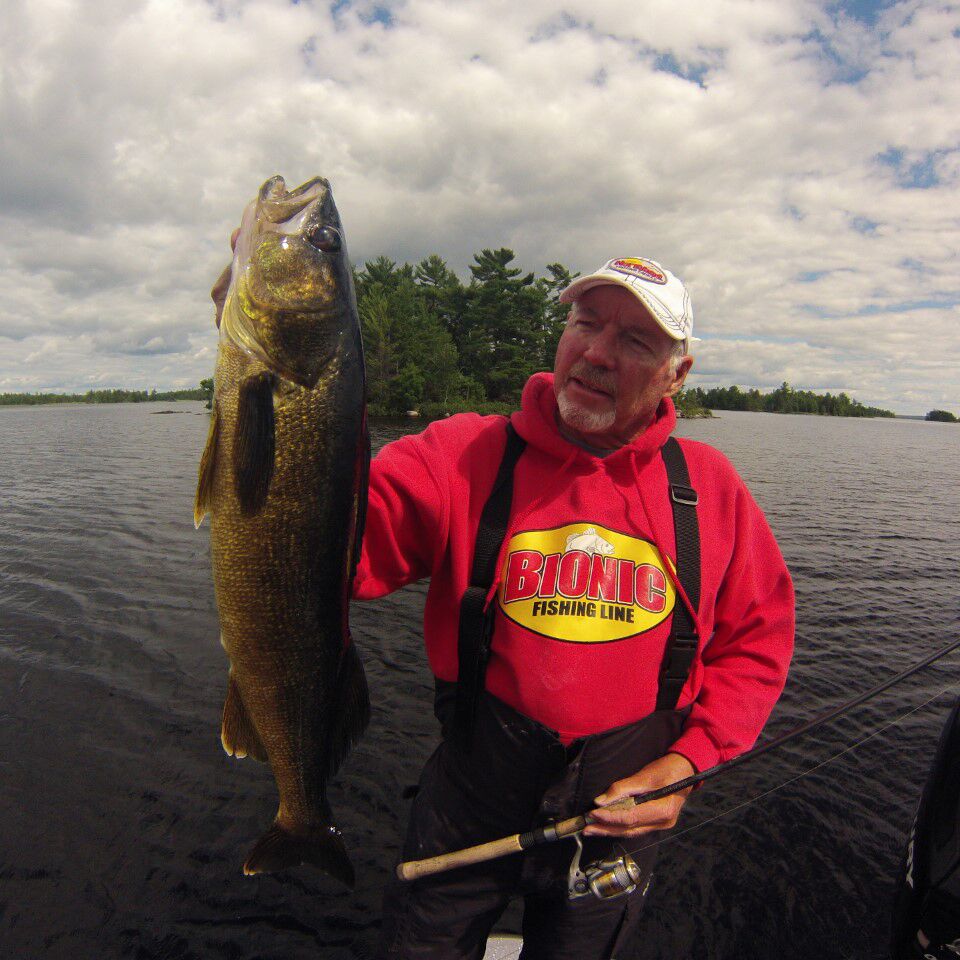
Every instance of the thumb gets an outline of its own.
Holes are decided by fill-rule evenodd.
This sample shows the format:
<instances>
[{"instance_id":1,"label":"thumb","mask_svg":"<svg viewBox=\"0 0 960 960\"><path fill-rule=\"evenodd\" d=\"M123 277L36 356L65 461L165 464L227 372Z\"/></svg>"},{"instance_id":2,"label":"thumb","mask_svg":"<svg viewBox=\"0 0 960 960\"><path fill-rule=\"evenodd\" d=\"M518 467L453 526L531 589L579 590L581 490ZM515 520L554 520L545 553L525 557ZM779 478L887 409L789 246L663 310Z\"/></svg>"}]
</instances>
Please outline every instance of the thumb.
<instances>
[{"instance_id":1,"label":"thumb","mask_svg":"<svg viewBox=\"0 0 960 960\"><path fill-rule=\"evenodd\" d=\"M633 796L636 791L636 783L631 779L617 781L612 784L602 793L593 799L598 806L605 806L614 803L619 800Z\"/></svg>"}]
</instances>

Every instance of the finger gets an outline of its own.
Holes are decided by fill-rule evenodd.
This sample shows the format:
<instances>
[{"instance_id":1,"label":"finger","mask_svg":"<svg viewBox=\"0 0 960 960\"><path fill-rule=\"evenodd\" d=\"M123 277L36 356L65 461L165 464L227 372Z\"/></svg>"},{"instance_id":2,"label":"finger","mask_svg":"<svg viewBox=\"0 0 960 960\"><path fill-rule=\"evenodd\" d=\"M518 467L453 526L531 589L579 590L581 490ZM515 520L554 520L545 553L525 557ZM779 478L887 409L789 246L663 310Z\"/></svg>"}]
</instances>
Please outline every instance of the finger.
<instances>
[{"instance_id":1,"label":"finger","mask_svg":"<svg viewBox=\"0 0 960 960\"><path fill-rule=\"evenodd\" d=\"M676 812L671 808L639 812L629 816L621 815L609 816L605 810L598 811L590 818L590 824L606 828L628 829L638 827L651 827L657 829L663 829L673 825L677 818Z\"/></svg>"},{"instance_id":2,"label":"finger","mask_svg":"<svg viewBox=\"0 0 960 960\"><path fill-rule=\"evenodd\" d=\"M219 328L224 304L231 277L231 267L229 264L222 272L211 289L210 294L215 306L215 318L217 327Z\"/></svg>"},{"instance_id":3,"label":"finger","mask_svg":"<svg viewBox=\"0 0 960 960\"><path fill-rule=\"evenodd\" d=\"M222 303L229 285L232 269L232 265L228 264L218 277L210 291L210 295L215 303Z\"/></svg>"},{"instance_id":4,"label":"finger","mask_svg":"<svg viewBox=\"0 0 960 960\"><path fill-rule=\"evenodd\" d=\"M632 812L637 805L634 794L630 794L622 795L615 799L616 794L608 792L608 793L595 798L594 802L600 807L611 813L622 812Z\"/></svg>"},{"instance_id":5,"label":"finger","mask_svg":"<svg viewBox=\"0 0 960 960\"><path fill-rule=\"evenodd\" d=\"M601 794L593 799L598 806L607 807L620 801L629 800L633 797L649 791L651 789L642 778L636 776L617 781L612 784Z\"/></svg>"},{"instance_id":6,"label":"finger","mask_svg":"<svg viewBox=\"0 0 960 960\"><path fill-rule=\"evenodd\" d=\"M235 252L236 248L237 241L240 233L241 228L237 227L232 232L230 240L231 250Z\"/></svg>"},{"instance_id":7,"label":"finger","mask_svg":"<svg viewBox=\"0 0 960 960\"><path fill-rule=\"evenodd\" d=\"M638 797L662 788L672 785L672 781L665 782L651 782L647 777L635 776L614 783L603 793L595 797L594 801L598 806L607 807L626 798ZM685 800L693 790L692 786L667 795L664 799L675 797Z\"/></svg>"},{"instance_id":8,"label":"finger","mask_svg":"<svg viewBox=\"0 0 960 960\"><path fill-rule=\"evenodd\" d=\"M611 838L626 837L637 837L661 831L668 828L667 826L649 825L630 827L624 827L602 826L597 823L586 828L583 832L583 836L607 837Z\"/></svg>"},{"instance_id":9,"label":"finger","mask_svg":"<svg viewBox=\"0 0 960 960\"><path fill-rule=\"evenodd\" d=\"M680 807L672 804L656 803L646 809L642 807L635 809L633 813L611 813L609 807L592 811L590 815L590 823L585 833L613 836L627 830L639 830L643 832L654 830L668 830L675 825L680 814Z\"/></svg>"},{"instance_id":10,"label":"finger","mask_svg":"<svg viewBox=\"0 0 960 960\"><path fill-rule=\"evenodd\" d=\"M653 824L665 827L674 825L685 802L684 798L677 796L671 796L644 804L635 804L632 797L625 801L616 802L610 805L593 810L590 814L590 821L610 825L635 826Z\"/></svg>"}]
</instances>

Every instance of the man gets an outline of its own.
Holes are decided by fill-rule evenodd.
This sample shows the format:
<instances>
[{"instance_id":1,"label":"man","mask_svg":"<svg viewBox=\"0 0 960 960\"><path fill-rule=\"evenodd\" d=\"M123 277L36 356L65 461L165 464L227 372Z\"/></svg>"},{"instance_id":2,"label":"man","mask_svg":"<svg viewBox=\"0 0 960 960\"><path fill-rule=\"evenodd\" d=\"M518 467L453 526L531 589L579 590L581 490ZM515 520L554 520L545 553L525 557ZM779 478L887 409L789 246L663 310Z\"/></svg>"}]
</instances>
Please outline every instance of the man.
<instances>
[{"instance_id":1,"label":"man","mask_svg":"<svg viewBox=\"0 0 960 960\"><path fill-rule=\"evenodd\" d=\"M691 440L680 443L694 494L669 479L661 451L675 426L674 397L691 368L692 307L681 280L650 259L621 257L571 284L560 297L572 307L551 374L534 374L510 423L524 445L512 473L512 504L486 605L494 626L488 664L475 670L475 707L463 730L460 631L470 612L460 608L472 576L478 529L508 447L505 418L460 414L386 446L372 464L366 534L355 586L357 599L376 598L422 577L431 577L425 612L425 646L437 683L437 713L446 735L422 774L402 858L419 859L493 839L593 809L596 822L586 829L584 862L610 853L613 842L672 827L686 798L680 794L613 814L604 805L663 786L750 749L784 686L793 641L793 596L790 578L764 517L728 461L716 450ZM615 901L567 897L567 871L573 844L557 843L492 862L390 887L385 899L382 957L480 959L487 935L511 898L524 896L524 958L607 958L620 951L635 926L652 863L652 850L637 857L644 876L637 893ZM699 531L699 603L689 603L689 570L676 575L678 548L671 498L696 503ZM686 616L699 648L687 675L665 699L661 670L674 621Z\"/></svg>"}]
</instances>

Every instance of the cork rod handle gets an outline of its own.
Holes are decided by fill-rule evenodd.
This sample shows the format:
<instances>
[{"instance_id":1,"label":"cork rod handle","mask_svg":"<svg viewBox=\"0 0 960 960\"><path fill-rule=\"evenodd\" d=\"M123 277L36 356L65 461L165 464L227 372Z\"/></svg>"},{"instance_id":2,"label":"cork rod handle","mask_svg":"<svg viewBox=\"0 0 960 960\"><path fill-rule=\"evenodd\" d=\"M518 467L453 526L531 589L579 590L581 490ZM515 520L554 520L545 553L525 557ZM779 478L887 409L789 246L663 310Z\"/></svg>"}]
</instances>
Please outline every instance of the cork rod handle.
<instances>
[{"instance_id":1,"label":"cork rod handle","mask_svg":"<svg viewBox=\"0 0 960 960\"><path fill-rule=\"evenodd\" d=\"M517 834L471 847L421 860L402 862L396 868L397 878L407 881L468 865L484 862L518 852L529 847L553 841L579 833L592 819L588 814L567 819L526 834ZM616 810L632 808L636 802L634 797L628 797L609 805L606 809Z\"/></svg>"},{"instance_id":2,"label":"cork rod handle","mask_svg":"<svg viewBox=\"0 0 960 960\"><path fill-rule=\"evenodd\" d=\"M459 867L495 859L521 850L520 835L518 834L453 852L417 861L401 862L396 869L397 876L402 880L413 880L419 877L435 874Z\"/></svg>"}]
</instances>

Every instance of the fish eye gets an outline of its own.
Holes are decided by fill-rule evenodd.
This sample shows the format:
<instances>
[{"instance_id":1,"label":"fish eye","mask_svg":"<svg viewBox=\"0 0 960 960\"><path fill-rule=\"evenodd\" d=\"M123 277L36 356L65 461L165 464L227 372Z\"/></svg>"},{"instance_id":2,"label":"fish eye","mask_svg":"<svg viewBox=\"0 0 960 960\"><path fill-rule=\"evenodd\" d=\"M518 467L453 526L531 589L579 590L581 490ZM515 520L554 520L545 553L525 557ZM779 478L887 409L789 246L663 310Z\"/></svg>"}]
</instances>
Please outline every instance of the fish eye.
<instances>
[{"instance_id":1,"label":"fish eye","mask_svg":"<svg viewBox=\"0 0 960 960\"><path fill-rule=\"evenodd\" d=\"M323 252L330 253L338 252L342 246L342 240L340 232L334 227L327 225L322 225L310 233L307 238L312 245Z\"/></svg>"}]
</instances>

